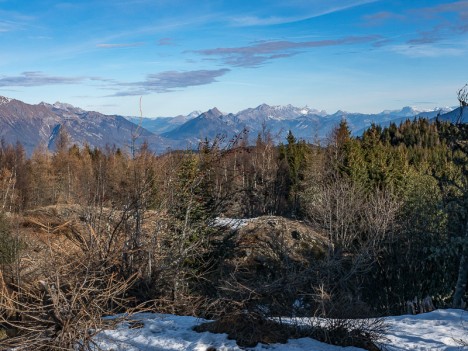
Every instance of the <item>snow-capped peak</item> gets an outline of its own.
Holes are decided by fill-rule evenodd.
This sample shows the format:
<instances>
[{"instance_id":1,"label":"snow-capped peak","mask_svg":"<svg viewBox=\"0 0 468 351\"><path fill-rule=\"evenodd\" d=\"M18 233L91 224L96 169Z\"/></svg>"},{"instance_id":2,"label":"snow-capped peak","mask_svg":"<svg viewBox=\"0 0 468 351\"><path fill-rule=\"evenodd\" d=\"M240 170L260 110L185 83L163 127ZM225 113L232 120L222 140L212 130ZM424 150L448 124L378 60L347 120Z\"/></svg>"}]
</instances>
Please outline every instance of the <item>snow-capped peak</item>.
<instances>
[{"instance_id":1,"label":"snow-capped peak","mask_svg":"<svg viewBox=\"0 0 468 351\"><path fill-rule=\"evenodd\" d=\"M395 111L397 115L404 117L410 117L414 116L423 111L418 110L414 107L410 106L405 106L407 107L403 107L400 111Z\"/></svg>"},{"instance_id":2,"label":"snow-capped peak","mask_svg":"<svg viewBox=\"0 0 468 351\"><path fill-rule=\"evenodd\" d=\"M186 117L188 119L196 118L197 117L203 113L203 112L199 110L194 110L196 111L193 111L184 117Z\"/></svg>"},{"instance_id":3,"label":"snow-capped peak","mask_svg":"<svg viewBox=\"0 0 468 351\"><path fill-rule=\"evenodd\" d=\"M452 109L448 107L436 107L429 109L420 108L412 106L406 106L399 110L385 110L379 114L382 115L392 115L404 117L413 117L423 113L435 112L439 112L443 113L451 111Z\"/></svg>"},{"instance_id":4,"label":"snow-capped peak","mask_svg":"<svg viewBox=\"0 0 468 351\"><path fill-rule=\"evenodd\" d=\"M0 96L0 105L6 104L8 103L13 99L5 97L4 96Z\"/></svg>"},{"instance_id":5,"label":"snow-capped peak","mask_svg":"<svg viewBox=\"0 0 468 351\"><path fill-rule=\"evenodd\" d=\"M75 112L75 113L78 112L80 113L85 111L80 108L79 108L67 103L63 103L58 101L52 105L53 108L66 111Z\"/></svg>"},{"instance_id":6,"label":"snow-capped peak","mask_svg":"<svg viewBox=\"0 0 468 351\"><path fill-rule=\"evenodd\" d=\"M348 113L348 112L341 110L339 110L332 115L333 116L347 115Z\"/></svg>"},{"instance_id":7,"label":"snow-capped peak","mask_svg":"<svg viewBox=\"0 0 468 351\"><path fill-rule=\"evenodd\" d=\"M211 119L216 118L220 118L218 117L223 116L223 113L220 111L215 107L201 114L200 116L202 116L205 118Z\"/></svg>"},{"instance_id":8,"label":"snow-capped peak","mask_svg":"<svg viewBox=\"0 0 468 351\"><path fill-rule=\"evenodd\" d=\"M74 108L75 107L70 104L66 103L62 103L58 101L51 105L55 108L59 109L66 110Z\"/></svg>"}]
</instances>

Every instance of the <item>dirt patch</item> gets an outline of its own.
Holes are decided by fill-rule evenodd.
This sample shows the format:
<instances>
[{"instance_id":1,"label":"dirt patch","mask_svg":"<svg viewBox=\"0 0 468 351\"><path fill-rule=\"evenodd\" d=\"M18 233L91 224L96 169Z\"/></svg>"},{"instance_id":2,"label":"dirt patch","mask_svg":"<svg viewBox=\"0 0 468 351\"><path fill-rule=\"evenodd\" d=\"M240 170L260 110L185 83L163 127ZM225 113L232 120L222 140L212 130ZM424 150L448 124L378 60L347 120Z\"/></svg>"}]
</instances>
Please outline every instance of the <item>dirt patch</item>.
<instances>
[{"instance_id":1,"label":"dirt patch","mask_svg":"<svg viewBox=\"0 0 468 351\"><path fill-rule=\"evenodd\" d=\"M264 262L271 259L276 260L281 259L287 256L292 260L304 263L311 259L320 259L324 257L325 251L326 238L318 233L310 226L302 221L298 221L276 216L266 216L250 220L247 225L239 229L235 239L236 245L236 257L247 260L251 259L260 262Z\"/></svg>"}]
</instances>

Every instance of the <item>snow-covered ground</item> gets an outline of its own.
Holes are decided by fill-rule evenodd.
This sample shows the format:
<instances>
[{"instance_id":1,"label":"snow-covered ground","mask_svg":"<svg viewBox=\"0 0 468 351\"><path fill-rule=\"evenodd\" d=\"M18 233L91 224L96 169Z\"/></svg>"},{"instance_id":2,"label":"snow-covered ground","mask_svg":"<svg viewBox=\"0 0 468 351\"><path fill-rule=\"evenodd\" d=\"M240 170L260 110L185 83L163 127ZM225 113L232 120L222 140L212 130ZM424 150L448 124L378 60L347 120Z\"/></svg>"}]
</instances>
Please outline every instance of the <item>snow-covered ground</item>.
<instances>
[{"instance_id":1,"label":"snow-covered ground","mask_svg":"<svg viewBox=\"0 0 468 351\"><path fill-rule=\"evenodd\" d=\"M192 317L146 313L133 317L144 325L140 328L130 329L127 323L115 330L111 330L101 333L98 339L99 346L106 350L121 351L208 351L212 350L221 351L243 350L232 340L228 340L226 334L197 333L192 330L192 327L205 321ZM408 315L387 318L390 327L387 335L388 341L383 344L389 351L416 350L451 351L468 350L468 348L458 344L455 339L463 339L468 340L468 312L460 310L447 309L414 316ZM307 338L289 340L288 344L258 345L247 350L294 351L337 351L341 350L352 351L362 350L354 347L343 348L326 344Z\"/></svg>"},{"instance_id":2,"label":"snow-covered ground","mask_svg":"<svg viewBox=\"0 0 468 351\"><path fill-rule=\"evenodd\" d=\"M255 218L249 219L241 219L222 217L216 217L214 221L213 225L222 227L226 227L232 230L236 230L247 225L248 224L253 220L255 220Z\"/></svg>"}]
</instances>

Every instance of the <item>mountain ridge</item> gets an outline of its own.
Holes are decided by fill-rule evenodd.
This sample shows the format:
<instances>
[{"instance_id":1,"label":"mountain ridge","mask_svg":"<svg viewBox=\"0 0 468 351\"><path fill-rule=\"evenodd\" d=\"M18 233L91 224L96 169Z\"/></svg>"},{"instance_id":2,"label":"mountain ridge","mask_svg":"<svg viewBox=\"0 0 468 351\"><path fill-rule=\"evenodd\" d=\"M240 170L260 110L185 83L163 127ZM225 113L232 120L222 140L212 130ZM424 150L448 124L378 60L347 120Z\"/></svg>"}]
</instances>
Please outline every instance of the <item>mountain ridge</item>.
<instances>
[{"instance_id":1,"label":"mountain ridge","mask_svg":"<svg viewBox=\"0 0 468 351\"><path fill-rule=\"evenodd\" d=\"M433 120L437 116L442 119L453 120L457 115L456 111L449 108L435 108L431 110L419 110L407 105L399 110L386 110L376 114L354 113L339 110L332 114L307 107L296 107L292 105L273 105L261 104L253 108L248 108L235 113L223 113L216 106L204 112L194 111L187 115L154 118L140 117L127 117L119 115L107 115L94 111L87 111L67 103L57 102L51 104L43 102L36 105L28 104L18 100L0 96L0 138L5 142L12 144L20 141L29 156L40 144L53 151L58 132L64 127L70 135L70 142L82 147L86 145L103 148L107 146L113 146L128 150L146 141L151 150L160 153L170 149L179 149L196 148L201 141L218 138L227 143L246 130L251 141L255 140L258 134L268 132L275 143L284 142L287 133L290 129L296 137L311 142L315 142L327 139L334 127L345 118L353 134L358 135L373 123L385 126L393 122L398 123L410 118L423 117Z\"/></svg>"},{"instance_id":2,"label":"mountain ridge","mask_svg":"<svg viewBox=\"0 0 468 351\"><path fill-rule=\"evenodd\" d=\"M435 108L431 110L418 110L413 107L407 106L399 110L388 110L375 114L353 113L339 110L332 114L328 114L324 111L320 111L306 107L295 107L291 105L283 106L279 105L273 106L262 104L254 108L248 108L235 113L228 113L222 114L217 108L213 108L186 122L164 132L160 135L169 139L190 141L191 144L202 141L204 137L210 139L221 136L226 140L230 140L247 128L251 137L255 137L267 127L270 133L276 138L276 143L284 139L288 131L292 130L296 137L312 142L318 139L325 139L334 127L343 119L347 120L351 130L354 134L358 134L373 123L380 124L388 124L392 121L398 121L419 116L427 118L432 118L443 113L451 112L450 108Z\"/></svg>"},{"instance_id":3,"label":"mountain ridge","mask_svg":"<svg viewBox=\"0 0 468 351\"><path fill-rule=\"evenodd\" d=\"M41 145L51 150L55 148L55 141L60 129L65 128L70 138L70 142L81 147L86 145L103 148L107 146L115 146L123 149L132 147L132 143L139 145L145 141L156 151L162 152L165 144L170 146L170 142L155 134L129 121L121 115L105 115L95 111L86 111L68 104L57 103L51 104L42 102L36 105L28 104L19 100L0 97L0 138L5 142L11 144L21 143L29 156L35 149Z\"/></svg>"}]
</instances>

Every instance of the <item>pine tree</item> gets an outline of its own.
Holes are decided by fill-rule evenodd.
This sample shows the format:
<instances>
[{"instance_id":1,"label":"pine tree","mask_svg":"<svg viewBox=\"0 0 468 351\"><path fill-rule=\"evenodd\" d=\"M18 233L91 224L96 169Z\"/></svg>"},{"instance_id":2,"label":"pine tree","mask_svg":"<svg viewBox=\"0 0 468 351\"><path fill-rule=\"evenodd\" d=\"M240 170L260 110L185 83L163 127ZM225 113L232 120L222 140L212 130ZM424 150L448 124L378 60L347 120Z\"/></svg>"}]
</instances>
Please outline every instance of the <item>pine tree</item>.
<instances>
[{"instance_id":1,"label":"pine tree","mask_svg":"<svg viewBox=\"0 0 468 351\"><path fill-rule=\"evenodd\" d=\"M306 167L306 162L308 151L308 145L303 141L298 141L293 134L292 131L289 131L286 139L288 144L284 145L280 145L280 160L284 160L284 163L287 169L288 183L288 187L287 196L291 204L291 213L293 216L297 215L300 209L299 196L300 189L304 174L303 174Z\"/></svg>"}]
</instances>

